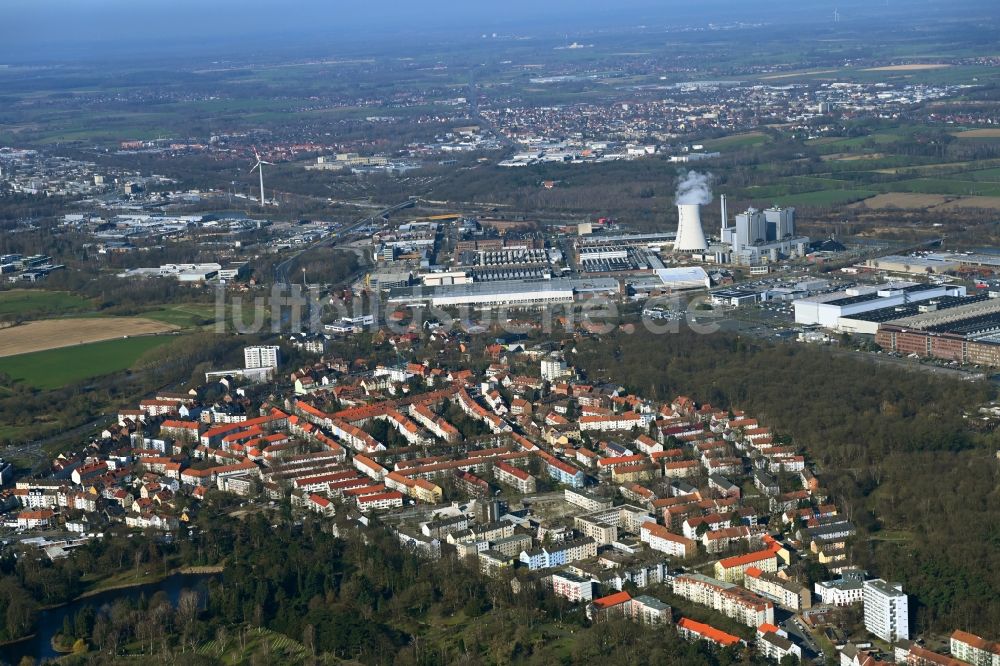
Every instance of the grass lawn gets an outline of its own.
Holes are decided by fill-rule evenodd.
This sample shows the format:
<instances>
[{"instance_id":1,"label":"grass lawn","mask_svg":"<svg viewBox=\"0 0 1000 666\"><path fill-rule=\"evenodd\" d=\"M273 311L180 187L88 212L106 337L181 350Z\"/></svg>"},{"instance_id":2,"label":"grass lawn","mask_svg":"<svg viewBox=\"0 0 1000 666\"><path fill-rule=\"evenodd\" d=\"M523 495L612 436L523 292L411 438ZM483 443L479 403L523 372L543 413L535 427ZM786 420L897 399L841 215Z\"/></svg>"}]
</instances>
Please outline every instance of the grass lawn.
<instances>
[{"instance_id":1,"label":"grass lawn","mask_svg":"<svg viewBox=\"0 0 1000 666\"><path fill-rule=\"evenodd\" d=\"M749 198L756 200L764 200L823 190L851 189L852 183L846 180L817 177L792 176L779 178L766 185L753 185L743 188L745 195Z\"/></svg>"},{"instance_id":2,"label":"grass lawn","mask_svg":"<svg viewBox=\"0 0 1000 666\"><path fill-rule=\"evenodd\" d=\"M87 299L68 292L60 291L49 291L29 289L14 289L0 292L0 315L15 314L65 313L86 310L94 307Z\"/></svg>"},{"instance_id":3,"label":"grass lawn","mask_svg":"<svg viewBox=\"0 0 1000 666\"><path fill-rule=\"evenodd\" d=\"M53 389L83 380L128 369L145 353L174 339L169 335L117 339L0 358L0 372L8 375L15 381L22 381L38 388Z\"/></svg>"},{"instance_id":4,"label":"grass lawn","mask_svg":"<svg viewBox=\"0 0 1000 666\"><path fill-rule=\"evenodd\" d=\"M146 564L139 568L138 572L132 567L108 577L101 574L89 574L80 578L87 586L82 596L89 596L106 590L123 588L155 582L164 578L169 572L165 575L161 566L152 566Z\"/></svg>"}]
</instances>

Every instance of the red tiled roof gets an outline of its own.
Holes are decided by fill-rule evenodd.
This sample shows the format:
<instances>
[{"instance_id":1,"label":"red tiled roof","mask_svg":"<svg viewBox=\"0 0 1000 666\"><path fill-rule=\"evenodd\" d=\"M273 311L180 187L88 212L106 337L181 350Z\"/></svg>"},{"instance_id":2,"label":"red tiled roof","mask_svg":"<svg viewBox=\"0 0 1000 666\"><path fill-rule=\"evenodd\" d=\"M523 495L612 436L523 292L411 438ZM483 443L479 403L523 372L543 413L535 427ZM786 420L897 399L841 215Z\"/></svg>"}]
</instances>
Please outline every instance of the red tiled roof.
<instances>
[{"instance_id":1,"label":"red tiled roof","mask_svg":"<svg viewBox=\"0 0 1000 666\"><path fill-rule=\"evenodd\" d=\"M402 499L403 495L398 491L391 491L389 492L358 498L358 504L375 502L387 499Z\"/></svg>"},{"instance_id":2,"label":"red tiled roof","mask_svg":"<svg viewBox=\"0 0 1000 666\"><path fill-rule=\"evenodd\" d=\"M21 511L18 515L18 519L33 520L48 519L54 517L54 512L49 509L41 509L37 510Z\"/></svg>"},{"instance_id":3,"label":"red tiled roof","mask_svg":"<svg viewBox=\"0 0 1000 666\"><path fill-rule=\"evenodd\" d=\"M910 663L930 664L937 666L966 666L966 662L930 651L918 645L912 645L909 652L911 658L917 661Z\"/></svg>"},{"instance_id":4,"label":"red tiled roof","mask_svg":"<svg viewBox=\"0 0 1000 666\"><path fill-rule=\"evenodd\" d=\"M309 494L309 500L318 505L324 508L330 505L330 500L321 496L317 494Z\"/></svg>"},{"instance_id":5,"label":"red tiled roof","mask_svg":"<svg viewBox=\"0 0 1000 666\"><path fill-rule=\"evenodd\" d=\"M605 609L628 602L632 599L628 592L623 591L600 598L592 601L594 608L599 609Z\"/></svg>"},{"instance_id":6,"label":"red tiled roof","mask_svg":"<svg viewBox=\"0 0 1000 666\"><path fill-rule=\"evenodd\" d=\"M969 645L977 649L984 650L996 654L1000 654L1000 643L996 642L990 642L979 636L960 630L955 630L951 636L952 639Z\"/></svg>"},{"instance_id":7,"label":"red tiled roof","mask_svg":"<svg viewBox=\"0 0 1000 666\"><path fill-rule=\"evenodd\" d=\"M770 550L758 551L719 560L719 564L725 568L731 568L762 561L774 557L774 551Z\"/></svg>"},{"instance_id":8,"label":"red tiled roof","mask_svg":"<svg viewBox=\"0 0 1000 666\"><path fill-rule=\"evenodd\" d=\"M199 422L193 421L171 420L165 420L161 425L161 429L191 429L198 430L200 425Z\"/></svg>"},{"instance_id":9,"label":"red tiled roof","mask_svg":"<svg viewBox=\"0 0 1000 666\"><path fill-rule=\"evenodd\" d=\"M682 617L678 622L677 626L696 633L725 646L730 646L740 642L739 638L706 624Z\"/></svg>"},{"instance_id":10,"label":"red tiled roof","mask_svg":"<svg viewBox=\"0 0 1000 666\"><path fill-rule=\"evenodd\" d=\"M694 548L696 544L694 541L668 531L666 527L650 521L643 524L642 528L647 530L653 536L669 541L682 544L689 548Z\"/></svg>"},{"instance_id":11,"label":"red tiled roof","mask_svg":"<svg viewBox=\"0 0 1000 666\"><path fill-rule=\"evenodd\" d=\"M521 480L527 480L531 478L531 475L524 471L501 461L494 462L494 467Z\"/></svg>"}]
</instances>

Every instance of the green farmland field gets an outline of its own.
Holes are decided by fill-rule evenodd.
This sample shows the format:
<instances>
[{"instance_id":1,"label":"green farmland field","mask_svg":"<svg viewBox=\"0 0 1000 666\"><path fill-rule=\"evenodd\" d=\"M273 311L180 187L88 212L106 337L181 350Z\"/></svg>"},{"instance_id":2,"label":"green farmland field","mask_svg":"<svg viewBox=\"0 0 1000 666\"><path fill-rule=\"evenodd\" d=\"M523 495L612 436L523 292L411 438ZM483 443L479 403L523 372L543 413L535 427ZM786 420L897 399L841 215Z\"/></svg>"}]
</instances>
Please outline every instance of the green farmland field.
<instances>
[{"instance_id":1,"label":"green farmland field","mask_svg":"<svg viewBox=\"0 0 1000 666\"><path fill-rule=\"evenodd\" d=\"M215 304L191 303L189 304L165 305L153 310L143 312L142 316L184 328L194 328L215 321Z\"/></svg>"},{"instance_id":2,"label":"green farmland field","mask_svg":"<svg viewBox=\"0 0 1000 666\"><path fill-rule=\"evenodd\" d=\"M829 206L855 202L872 196L877 193L870 190L843 189L823 190L778 197L774 201L777 205L788 206Z\"/></svg>"},{"instance_id":3,"label":"green farmland field","mask_svg":"<svg viewBox=\"0 0 1000 666\"><path fill-rule=\"evenodd\" d=\"M958 195L1000 196L1000 183L994 183L986 181L969 181L946 179L914 179L889 184L880 188L887 191L935 194Z\"/></svg>"},{"instance_id":4,"label":"green farmland field","mask_svg":"<svg viewBox=\"0 0 1000 666\"><path fill-rule=\"evenodd\" d=\"M43 390L57 388L83 380L124 370L132 366L143 354L172 340L173 336L144 336L125 339L119 339L60 348L0 358L0 372L10 376L13 381L20 381Z\"/></svg>"},{"instance_id":5,"label":"green farmland field","mask_svg":"<svg viewBox=\"0 0 1000 666\"><path fill-rule=\"evenodd\" d=\"M745 148L762 145L770 141L770 137L761 132L748 132L750 133L738 134L704 141L703 144L707 149L720 150L726 149L731 150Z\"/></svg>"},{"instance_id":6,"label":"green farmland field","mask_svg":"<svg viewBox=\"0 0 1000 666\"><path fill-rule=\"evenodd\" d=\"M30 315L37 314L60 314L85 310L92 308L91 303L84 298L67 292L20 289L14 289L7 291L0 291L0 316L12 314Z\"/></svg>"}]
</instances>

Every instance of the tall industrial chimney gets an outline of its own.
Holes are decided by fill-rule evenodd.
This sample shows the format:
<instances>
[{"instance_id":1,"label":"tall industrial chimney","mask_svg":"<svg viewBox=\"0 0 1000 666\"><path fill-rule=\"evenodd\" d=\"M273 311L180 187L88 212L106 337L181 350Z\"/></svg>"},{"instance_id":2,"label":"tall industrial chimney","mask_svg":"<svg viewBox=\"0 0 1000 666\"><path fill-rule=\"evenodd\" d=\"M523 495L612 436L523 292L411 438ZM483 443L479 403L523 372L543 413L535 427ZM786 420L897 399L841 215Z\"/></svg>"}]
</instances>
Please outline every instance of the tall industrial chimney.
<instances>
[{"instance_id":1,"label":"tall industrial chimney","mask_svg":"<svg viewBox=\"0 0 1000 666\"><path fill-rule=\"evenodd\" d=\"M722 194L720 197L721 230L720 240L725 243L726 230L728 226L727 217L727 212L726 195Z\"/></svg>"},{"instance_id":2,"label":"tall industrial chimney","mask_svg":"<svg viewBox=\"0 0 1000 666\"><path fill-rule=\"evenodd\" d=\"M701 221L699 204L678 204L677 209L679 218L677 236L674 247L675 251L685 252L706 251L708 247Z\"/></svg>"}]
</instances>

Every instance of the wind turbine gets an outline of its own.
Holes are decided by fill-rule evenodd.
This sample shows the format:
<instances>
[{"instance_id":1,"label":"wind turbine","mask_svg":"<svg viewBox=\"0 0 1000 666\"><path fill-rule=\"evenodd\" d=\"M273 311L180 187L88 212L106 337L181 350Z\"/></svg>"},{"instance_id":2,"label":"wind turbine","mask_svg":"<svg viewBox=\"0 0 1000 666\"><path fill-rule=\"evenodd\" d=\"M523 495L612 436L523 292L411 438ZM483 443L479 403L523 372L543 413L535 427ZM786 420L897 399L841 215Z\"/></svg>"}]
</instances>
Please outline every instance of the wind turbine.
<instances>
[{"instance_id":1,"label":"wind turbine","mask_svg":"<svg viewBox=\"0 0 1000 666\"><path fill-rule=\"evenodd\" d=\"M251 168L250 172L251 174L254 170L258 170L260 179L260 201L262 208L265 206L265 200L263 178L263 172L262 165L266 164L270 166L274 164L262 160L256 148L254 148L254 154L257 161L255 165Z\"/></svg>"}]
</instances>

